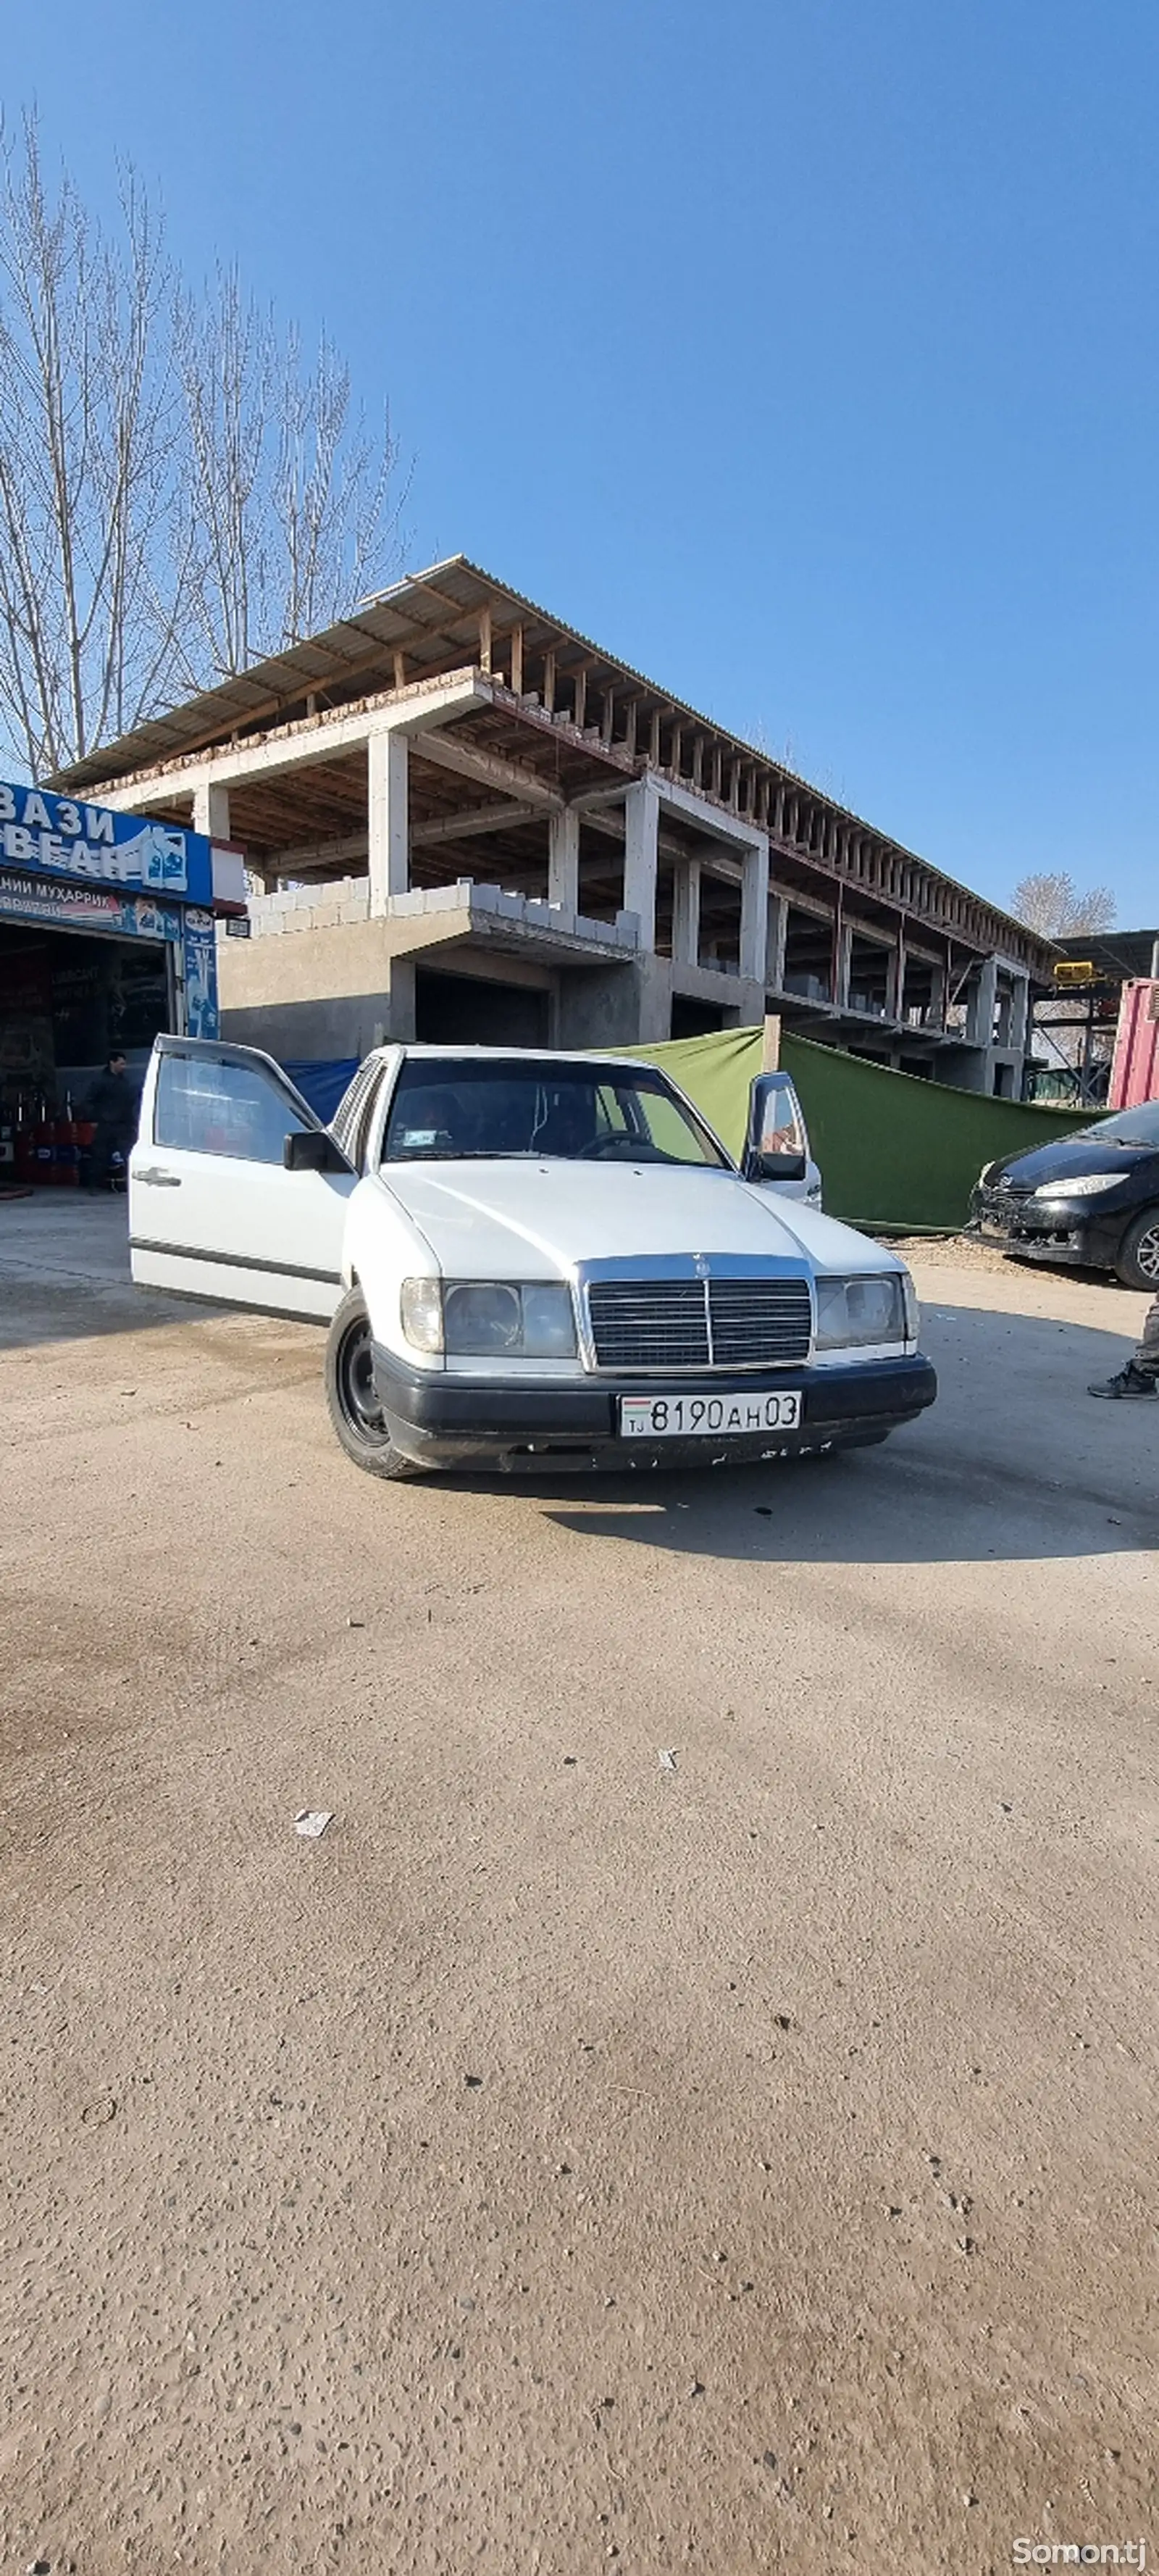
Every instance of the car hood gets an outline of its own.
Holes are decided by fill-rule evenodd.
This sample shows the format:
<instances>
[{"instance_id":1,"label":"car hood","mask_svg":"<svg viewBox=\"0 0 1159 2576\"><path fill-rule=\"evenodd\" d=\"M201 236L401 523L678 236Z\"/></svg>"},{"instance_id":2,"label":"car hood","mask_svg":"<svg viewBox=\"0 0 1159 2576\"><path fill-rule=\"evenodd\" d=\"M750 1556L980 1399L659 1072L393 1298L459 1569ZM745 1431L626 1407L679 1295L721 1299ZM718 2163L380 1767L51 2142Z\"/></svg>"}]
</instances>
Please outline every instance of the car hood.
<instances>
[{"instance_id":1,"label":"car hood","mask_svg":"<svg viewBox=\"0 0 1159 2576\"><path fill-rule=\"evenodd\" d=\"M1091 1137L1053 1140L1037 1148L1002 1158L989 1168L987 1187L1000 1186L1004 1177L1019 1188L1036 1188L1050 1182L1098 1173L1114 1172L1127 1180L1141 1163L1157 1161L1156 1148L1149 1146L1125 1146Z\"/></svg>"},{"instance_id":2,"label":"car hood","mask_svg":"<svg viewBox=\"0 0 1159 2576\"><path fill-rule=\"evenodd\" d=\"M803 1267L845 1272L899 1265L873 1241L767 1186L750 1186L731 1171L500 1159L465 1163L389 1165L377 1182L398 1202L423 1236L448 1277L558 1277L591 1260L722 1254L800 1261Z\"/></svg>"}]
</instances>

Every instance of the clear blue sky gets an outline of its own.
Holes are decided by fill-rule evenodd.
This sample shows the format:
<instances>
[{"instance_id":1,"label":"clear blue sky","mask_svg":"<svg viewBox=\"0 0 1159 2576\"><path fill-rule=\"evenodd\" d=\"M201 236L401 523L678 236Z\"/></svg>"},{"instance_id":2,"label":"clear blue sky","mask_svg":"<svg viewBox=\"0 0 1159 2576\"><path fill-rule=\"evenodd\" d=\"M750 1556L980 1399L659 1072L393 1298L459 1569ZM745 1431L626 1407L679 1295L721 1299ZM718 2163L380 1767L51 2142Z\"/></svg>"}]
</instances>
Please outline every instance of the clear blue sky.
<instances>
[{"instance_id":1,"label":"clear blue sky","mask_svg":"<svg viewBox=\"0 0 1159 2576\"><path fill-rule=\"evenodd\" d=\"M1027 868L1062 866L1115 887L1121 925L1159 921L1156 693L1159 13L1154 0L512 0L348 0L328 9L291 0L200 0L183 10L151 0L51 0L6 14L4 92L8 109L37 98L48 148L64 153L90 201L111 200L119 145L164 187L173 251L194 274L236 255L251 286L312 333L324 321L347 354L367 405L389 393L398 435L415 461L408 563L462 550L720 720L750 734L898 838L1000 901Z\"/></svg>"}]
</instances>

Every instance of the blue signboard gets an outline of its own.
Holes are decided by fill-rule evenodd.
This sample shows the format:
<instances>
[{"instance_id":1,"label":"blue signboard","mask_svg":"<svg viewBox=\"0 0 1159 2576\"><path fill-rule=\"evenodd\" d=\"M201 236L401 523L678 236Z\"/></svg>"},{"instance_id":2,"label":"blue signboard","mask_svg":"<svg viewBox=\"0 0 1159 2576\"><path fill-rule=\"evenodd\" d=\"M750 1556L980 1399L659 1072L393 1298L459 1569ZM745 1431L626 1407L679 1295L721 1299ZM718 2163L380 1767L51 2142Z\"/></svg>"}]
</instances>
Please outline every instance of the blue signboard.
<instances>
[{"instance_id":1,"label":"blue signboard","mask_svg":"<svg viewBox=\"0 0 1159 2576\"><path fill-rule=\"evenodd\" d=\"M172 825L60 797L36 787L0 784L0 870L10 867L51 879L65 879L114 892L209 907L213 901L211 844L209 838Z\"/></svg>"},{"instance_id":2,"label":"blue signboard","mask_svg":"<svg viewBox=\"0 0 1159 2576\"><path fill-rule=\"evenodd\" d=\"M190 907L183 913L185 998L184 1008L185 1034L195 1038L216 1039L220 1032L217 985L215 924L212 914Z\"/></svg>"},{"instance_id":3,"label":"blue signboard","mask_svg":"<svg viewBox=\"0 0 1159 2576\"><path fill-rule=\"evenodd\" d=\"M184 907L158 901L151 896L121 896L103 888L80 883L67 883L23 871L0 870L0 916L78 931L96 930L149 939L179 942L183 939Z\"/></svg>"}]
</instances>

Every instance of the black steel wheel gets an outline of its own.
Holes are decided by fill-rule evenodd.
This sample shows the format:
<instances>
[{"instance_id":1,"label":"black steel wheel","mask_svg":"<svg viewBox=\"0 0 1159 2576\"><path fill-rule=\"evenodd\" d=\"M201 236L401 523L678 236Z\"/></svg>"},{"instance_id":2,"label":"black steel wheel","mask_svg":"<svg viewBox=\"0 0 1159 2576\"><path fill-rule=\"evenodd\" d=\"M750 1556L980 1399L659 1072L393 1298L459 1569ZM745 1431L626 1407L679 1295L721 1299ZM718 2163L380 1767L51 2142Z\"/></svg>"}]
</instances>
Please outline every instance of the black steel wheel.
<instances>
[{"instance_id":1,"label":"black steel wheel","mask_svg":"<svg viewBox=\"0 0 1159 2576\"><path fill-rule=\"evenodd\" d=\"M403 1479L418 1472L413 1462L402 1456L390 1438L374 1385L370 1320L360 1291L355 1287L344 1296L331 1325L326 1348L325 1375L327 1402L333 1427L347 1456L364 1470L384 1478Z\"/></svg>"},{"instance_id":2,"label":"black steel wheel","mask_svg":"<svg viewBox=\"0 0 1159 2576\"><path fill-rule=\"evenodd\" d=\"M1139 1214L1128 1228L1121 1244L1115 1267L1117 1276L1126 1286L1149 1291L1154 1295L1159 1291L1159 1207L1152 1206Z\"/></svg>"}]
</instances>

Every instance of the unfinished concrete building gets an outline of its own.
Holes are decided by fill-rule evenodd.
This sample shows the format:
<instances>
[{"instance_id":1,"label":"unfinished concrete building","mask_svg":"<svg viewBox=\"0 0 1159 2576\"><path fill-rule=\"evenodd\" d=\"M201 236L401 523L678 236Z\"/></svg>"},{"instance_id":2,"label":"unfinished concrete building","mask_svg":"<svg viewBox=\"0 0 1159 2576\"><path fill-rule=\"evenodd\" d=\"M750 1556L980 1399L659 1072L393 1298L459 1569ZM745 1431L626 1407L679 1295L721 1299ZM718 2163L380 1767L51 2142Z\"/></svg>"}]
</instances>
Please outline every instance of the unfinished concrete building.
<instances>
[{"instance_id":1,"label":"unfinished concrete building","mask_svg":"<svg viewBox=\"0 0 1159 2576\"><path fill-rule=\"evenodd\" d=\"M98 802L185 823L243 851L251 879L250 938L220 941L223 1031L288 1059L356 1056L386 1038L582 1046L655 1041L780 1014L787 1027L892 1065L970 1087L1016 1094L1026 1053L1030 988L1050 980L1049 944L459 556L398 583L331 629L206 692L91 756L51 783Z\"/></svg>"}]
</instances>

